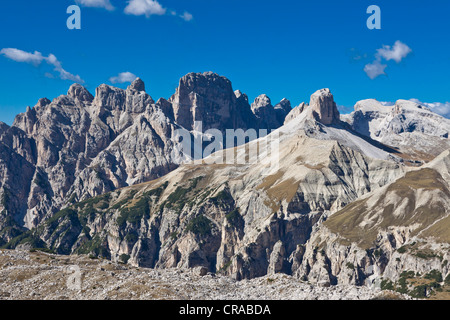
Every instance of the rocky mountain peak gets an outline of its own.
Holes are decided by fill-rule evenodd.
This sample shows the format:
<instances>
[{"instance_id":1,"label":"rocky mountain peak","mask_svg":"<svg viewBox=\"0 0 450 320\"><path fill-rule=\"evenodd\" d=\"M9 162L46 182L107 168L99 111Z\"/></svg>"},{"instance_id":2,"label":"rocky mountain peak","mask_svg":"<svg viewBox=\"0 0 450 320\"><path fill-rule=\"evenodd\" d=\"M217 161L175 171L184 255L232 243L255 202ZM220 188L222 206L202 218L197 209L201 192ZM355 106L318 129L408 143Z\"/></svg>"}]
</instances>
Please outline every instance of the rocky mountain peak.
<instances>
[{"instance_id":1,"label":"rocky mountain peak","mask_svg":"<svg viewBox=\"0 0 450 320\"><path fill-rule=\"evenodd\" d=\"M261 95L257 97L253 103L251 105L252 110L254 111L261 108L269 108L267 107L273 108L272 104L271 103L271 99L265 94L261 94Z\"/></svg>"},{"instance_id":2,"label":"rocky mountain peak","mask_svg":"<svg viewBox=\"0 0 450 320\"><path fill-rule=\"evenodd\" d=\"M392 109L393 114L396 115L400 114L404 112L428 112L432 113L430 109L419 104L413 101L400 99L401 100L397 100L393 108Z\"/></svg>"},{"instance_id":3,"label":"rocky mountain peak","mask_svg":"<svg viewBox=\"0 0 450 320\"><path fill-rule=\"evenodd\" d=\"M281 126L287 113L280 105L276 110L272 105L271 100L266 94L261 94L263 95L258 96L255 100L251 105L251 110L257 118L258 127L261 128L275 129ZM283 104L284 106L286 102L284 100Z\"/></svg>"},{"instance_id":4,"label":"rocky mountain peak","mask_svg":"<svg viewBox=\"0 0 450 320\"><path fill-rule=\"evenodd\" d=\"M318 121L326 125L329 125L340 122L340 115L335 102L333 96L328 88L327 88L316 91L311 97L310 106L314 114L317 118Z\"/></svg>"},{"instance_id":5,"label":"rocky mountain peak","mask_svg":"<svg viewBox=\"0 0 450 320\"><path fill-rule=\"evenodd\" d=\"M179 87L178 87L177 91L181 93L184 90L188 91L189 93L193 91L201 95L209 88L213 87L220 88L227 91L231 90L231 81L225 77L224 77L212 72L205 72L203 73L189 73L180 79Z\"/></svg>"},{"instance_id":6,"label":"rocky mountain peak","mask_svg":"<svg viewBox=\"0 0 450 320\"><path fill-rule=\"evenodd\" d=\"M275 104L275 108L279 108L289 112L291 109L291 104L289 100L285 98L283 98L276 106Z\"/></svg>"},{"instance_id":7,"label":"rocky mountain peak","mask_svg":"<svg viewBox=\"0 0 450 320\"><path fill-rule=\"evenodd\" d=\"M68 91L67 95L71 97L76 100L78 100L84 102L92 102L94 98L89 92L86 88L81 85L76 83L76 84L71 85Z\"/></svg>"},{"instance_id":8,"label":"rocky mountain peak","mask_svg":"<svg viewBox=\"0 0 450 320\"><path fill-rule=\"evenodd\" d=\"M234 93L236 97L236 99L244 99L247 103L248 101L248 96L244 93L239 90L236 90Z\"/></svg>"},{"instance_id":9,"label":"rocky mountain peak","mask_svg":"<svg viewBox=\"0 0 450 320\"><path fill-rule=\"evenodd\" d=\"M107 85L103 84L96 88L96 94L94 102L95 105L103 107L107 107L107 109L113 109L122 110L124 107L126 98L126 94L125 90Z\"/></svg>"},{"instance_id":10,"label":"rocky mountain peak","mask_svg":"<svg viewBox=\"0 0 450 320\"><path fill-rule=\"evenodd\" d=\"M308 106L309 105L303 102L301 104L295 107L289 112L285 118L284 123L284 125L291 121L300 115Z\"/></svg>"},{"instance_id":11,"label":"rocky mountain peak","mask_svg":"<svg viewBox=\"0 0 450 320\"><path fill-rule=\"evenodd\" d=\"M189 130L192 130L196 121L203 121L205 126L204 129L214 128L218 129L231 128L237 120L233 118L237 116L235 112L236 106L236 97L232 88L231 81L224 77L212 72L207 72L203 73L190 73L181 78L175 93L168 101L172 103L175 120L178 124Z\"/></svg>"},{"instance_id":12,"label":"rocky mountain peak","mask_svg":"<svg viewBox=\"0 0 450 320\"><path fill-rule=\"evenodd\" d=\"M48 99L46 98L43 98L39 99L36 105L36 107L45 107L45 106L50 104L52 102Z\"/></svg>"},{"instance_id":13,"label":"rocky mountain peak","mask_svg":"<svg viewBox=\"0 0 450 320\"><path fill-rule=\"evenodd\" d=\"M5 131L10 128L7 124L1 121L0 122L0 135Z\"/></svg>"},{"instance_id":14,"label":"rocky mountain peak","mask_svg":"<svg viewBox=\"0 0 450 320\"><path fill-rule=\"evenodd\" d=\"M252 104L252 108L265 107L272 106L272 102L269 97L265 94L262 94L258 96Z\"/></svg>"},{"instance_id":15,"label":"rocky mountain peak","mask_svg":"<svg viewBox=\"0 0 450 320\"><path fill-rule=\"evenodd\" d=\"M138 77L138 78L133 81L127 89L128 91L141 92L145 92L145 84L142 79Z\"/></svg>"},{"instance_id":16,"label":"rocky mountain peak","mask_svg":"<svg viewBox=\"0 0 450 320\"><path fill-rule=\"evenodd\" d=\"M284 123L286 116L290 113L292 109L291 104L289 100L285 98L283 98L279 103L274 106L274 108L276 115L278 123L281 125Z\"/></svg>"}]
</instances>

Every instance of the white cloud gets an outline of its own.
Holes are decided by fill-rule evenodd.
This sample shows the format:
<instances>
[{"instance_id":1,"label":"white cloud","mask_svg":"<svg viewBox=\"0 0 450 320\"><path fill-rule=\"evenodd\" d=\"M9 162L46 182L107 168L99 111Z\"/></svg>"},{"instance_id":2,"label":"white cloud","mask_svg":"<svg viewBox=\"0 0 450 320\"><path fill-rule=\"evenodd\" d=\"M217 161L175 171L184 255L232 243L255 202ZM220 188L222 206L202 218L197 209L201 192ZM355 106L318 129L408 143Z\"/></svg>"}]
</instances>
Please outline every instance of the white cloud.
<instances>
[{"instance_id":1,"label":"white cloud","mask_svg":"<svg viewBox=\"0 0 450 320\"><path fill-rule=\"evenodd\" d=\"M21 62L28 63L32 64L36 66L40 65L45 58L40 52L36 51L33 53L26 52L18 49L12 48L5 48L0 51L0 55L1 54L8 58L17 62Z\"/></svg>"},{"instance_id":2,"label":"white cloud","mask_svg":"<svg viewBox=\"0 0 450 320\"><path fill-rule=\"evenodd\" d=\"M13 48L5 48L0 51L0 53L8 58L17 62L32 64L36 67L42 64L42 62L46 62L49 65L53 66L55 71L59 74L59 78L63 80L69 80L80 83L84 83L80 76L71 74L62 68L61 62L57 59L55 55L51 54L47 57L43 56L40 52L36 51L33 53L27 52L19 49ZM49 77L50 73L46 72L45 76Z\"/></svg>"},{"instance_id":3,"label":"white cloud","mask_svg":"<svg viewBox=\"0 0 450 320\"><path fill-rule=\"evenodd\" d=\"M148 18L152 15L165 15L167 10L167 9L163 8L159 2L155 0L130 0L124 11L127 14L139 16L140 15L144 15Z\"/></svg>"},{"instance_id":4,"label":"white cloud","mask_svg":"<svg viewBox=\"0 0 450 320\"><path fill-rule=\"evenodd\" d=\"M377 53L375 55L375 59L372 63L366 64L364 70L366 73L372 80L376 78L381 75L386 75L385 68L386 70L387 65L382 63L383 58L385 61L393 60L399 63L412 51L410 47L398 40L397 40L392 47L387 45L383 45L383 48L377 49Z\"/></svg>"},{"instance_id":5,"label":"white cloud","mask_svg":"<svg viewBox=\"0 0 450 320\"><path fill-rule=\"evenodd\" d=\"M143 15L148 18L153 15L166 15L177 16L185 21L189 22L193 20L193 15L186 11L182 15L177 15L177 11L164 8L158 1L160 0L127 0L128 3L125 8L124 11L125 14L139 16ZM107 10L112 11L116 8L111 4L110 0L76 0L76 3L83 6L88 7L104 8Z\"/></svg>"},{"instance_id":6,"label":"white cloud","mask_svg":"<svg viewBox=\"0 0 450 320\"><path fill-rule=\"evenodd\" d=\"M387 66L388 65L382 64L379 60L375 60L375 61L369 64L365 65L364 70L369 77L372 80L381 75L386 75L385 70Z\"/></svg>"},{"instance_id":7,"label":"white cloud","mask_svg":"<svg viewBox=\"0 0 450 320\"><path fill-rule=\"evenodd\" d=\"M119 75L114 77L110 77L109 81L114 84L119 83L123 83L132 82L137 79L137 76L130 72L122 72L124 73L119 73Z\"/></svg>"},{"instance_id":8,"label":"white cloud","mask_svg":"<svg viewBox=\"0 0 450 320\"><path fill-rule=\"evenodd\" d=\"M428 103L419 101L418 99L411 99L409 100L419 104L429 108L429 109L438 114L447 118L450 118L450 102L441 103L441 102Z\"/></svg>"},{"instance_id":9,"label":"white cloud","mask_svg":"<svg viewBox=\"0 0 450 320\"><path fill-rule=\"evenodd\" d=\"M46 59L47 63L54 66L54 71L58 72L59 73L59 77L64 80L69 80L80 83L84 82L78 75L74 75L70 73L63 69L60 61L52 54L50 54Z\"/></svg>"},{"instance_id":10,"label":"white cloud","mask_svg":"<svg viewBox=\"0 0 450 320\"><path fill-rule=\"evenodd\" d=\"M410 53L412 52L411 48L409 47L405 44L398 40L397 40L394 45L393 47L385 45L380 49L377 49L377 55L387 60L387 61L392 60L396 61L398 63Z\"/></svg>"},{"instance_id":11,"label":"white cloud","mask_svg":"<svg viewBox=\"0 0 450 320\"><path fill-rule=\"evenodd\" d=\"M115 9L113 5L110 2L110 0L76 0L77 3L81 5L86 7L90 7L103 8L109 11L113 11Z\"/></svg>"},{"instance_id":12,"label":"white cloud","mask_svg":"<svg viewBox=\"0 0 450 320\"><path fill-rule=\"evenodd\" d=\"M179 16L184 20L188 22L192 20L193 19L193 15L186 11L181 15Z\"/></svg>"}]
</instances>

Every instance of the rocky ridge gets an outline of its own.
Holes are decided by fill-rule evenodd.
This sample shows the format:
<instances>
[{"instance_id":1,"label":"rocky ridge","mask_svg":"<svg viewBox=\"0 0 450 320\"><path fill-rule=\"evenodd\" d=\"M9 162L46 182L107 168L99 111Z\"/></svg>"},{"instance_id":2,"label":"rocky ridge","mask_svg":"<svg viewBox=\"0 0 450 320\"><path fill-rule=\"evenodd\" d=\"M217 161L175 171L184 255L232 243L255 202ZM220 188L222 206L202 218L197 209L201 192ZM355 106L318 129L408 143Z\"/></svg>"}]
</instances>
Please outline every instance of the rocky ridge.
<instances>
[{"instance_id":1,"label":"rocky ridge","mask_svg":"<svg viewBox=\"0 0 450 320\"><path fill-rule=\"evenodd\" d=\"M158 270L132 267L103 260L91 259L85 256L59 256L38 252L0 251L0 277L1 281L0 300L102 300L229 300L358 300L381 299L412 299L407 296L365 287L339 286L327 288L315 286L286 275L277 275L242 281L237 281L225 276L210 274L201 275L197 269L186 270L176 269ZM74 267L79 267L81 279L79 288L70 288L66 285L74 274Z\"/></svg>"},{"instance_id":2,"label":"rocky ridge","mask_svg":"<svg viewBox=\"0 0 450 320\"><path fill-rule=\"evenodd\" d=\"M238 161L248 156L246 150L269 139L270 135L236 148L237 164L208 164L208 158L184 165L155 181L118 190L67 207L45 223L15 239L9 244L10 248L25 248L34 243L40 243L49 249L61 254L91 254L108 258L115 262L124 261L135 266L158 268L184 268L205 267L209 272L222 273L239 280L248 279L281 272L294 275L301 270L305 247L314 231L327 216L349 205L360 197L389 183L402 176L407 167L386 157L386 152L364 140L354 137L365 153L359 151L353 145L339 142L329 137L320 139L312 138L308 132L310 127L323 125L309 107L302 114L272 134L279 134L279 163L275 166L269 165L274 155L268 152L261 154L262 161L258 163L247 163ZM378 159L368 156L369 152L379 155Z\"/></svg>"},{"instance_id":3,"label":"rocky ridge","mask_svg":"<svg viewBox=\"0 0 450 320\"><path fill-rule=\"evenodd\" d=\"M449 138L450 128L450 120L447 119L433 112L428 108L412 101L406 100L399 100L392 106L386 106L373 99L358 101L355 106L355 111L348 115L342 116L342 120L350 124L353 130L363 135L371 138L387 145L398 148L399 151L420 162L428 162L444 151L450 148L450 142Z\"/></svg>"},{"instance_id":4,"label":"rocky ridge","mask_svg":"<svg viewBox=\"0 0 450 320\"><path fill-rule=\"evenodd\" d=\"M161 99L155 104L139 78L126 91L104 85L97 89L95 99L79 85L72 86L68 94L52 101L40 100L37 106L17 118L14 127L0 125L0 136L5 153L30 166L20 174L31 176L32 203L48 213L39 221L28 211L14 217L31 228L27 232L10 222L12 205L26 207L17 195L27 194L27 185L13 184L8 180L15 169L8 160L0 161L8 187L3 187L0 221L5 248L27 249L38 248L61 254L83 254L110 259L114 263L163 270L196 268L237 280L248 280L282 274L323 287L375 285L420 297L426 297L447 290L449 247L448 231L449 167L448 152L443 153L428 164L417 168L410 166L421 152L437 152L418 148L408 149L404 144L411 135L426 136L447 143L445 130L430 125L438 119L420 106L401 101L388 112L375 101L358 102L355 113L341 118L329 88L312 94L310 104L302 104L289 112L290 103L285 99L274 107L267 96L261 94L250 107L246 94L233 90L227 79L211 73L188 75L182 79L175 95L168 100ZM198 120L213 124L219 131L242 121L261 127L280 127L269 135L232 149L237 162L221 164L210 161L223 156L221 150L204 159L183 164L183 155L178 152L173 134L180 126L178 121L193 131ZM97 138L86 138L83 149L72 143L82 136L80 127L92 128L92 114L99 116L98 127L113 136L87 166L84 154ZM60 170L76 170L76 179L66 192L59 191L62 201L50 200L59 198L51 178L68 184ZM266 149L260 149L274 136L279 138L279 157ZM248 150L262 150L258 163L248 163ZM40 123L40 118L60 126L56 133ZM76 166L70 163L71 149L78 149ZM35 166L42 161L56 163L53 169ZM70 106L62 118L58 102ZM408 125L414 116L416 125ZM361 112L371 116L359 118ZM63 210L57 211L56 202ZM208 96L211 85L213 94Z\"/></svg>"},{"instance_id":5,"label":"rocky ridge","mask_svg":"<svg viewBox=\"0 0 450 320\"><path fill-rule=\"evenodd\" d=\"M98 86L94 97L80 84L71 85L67 94L56 98L52 101L44 98L39 100L36 106L17 116L12 127L2 123L0 129L0 200L0 214L0 244L5 243L24 230L36 227L40 222L48 219L65 205L103 194L116 189L152 180L167 174L187 159L179 149L179 143L175 132L180 129L193 131L193 121L203 121L203 131L212 128L221 130L241 128L245 130L256 126L256 119L244 94L233 91L230 80L209 72L201 74L191 73L182 78L175 94L168 100L161 98L156 103L146 91L144 82L138 78L125 90L105 85ZM283 107L277 108L277 115L282 118L288 102L283 100ZM268 122L262 120L261 125Z\"/></svg>"}]
</instances>

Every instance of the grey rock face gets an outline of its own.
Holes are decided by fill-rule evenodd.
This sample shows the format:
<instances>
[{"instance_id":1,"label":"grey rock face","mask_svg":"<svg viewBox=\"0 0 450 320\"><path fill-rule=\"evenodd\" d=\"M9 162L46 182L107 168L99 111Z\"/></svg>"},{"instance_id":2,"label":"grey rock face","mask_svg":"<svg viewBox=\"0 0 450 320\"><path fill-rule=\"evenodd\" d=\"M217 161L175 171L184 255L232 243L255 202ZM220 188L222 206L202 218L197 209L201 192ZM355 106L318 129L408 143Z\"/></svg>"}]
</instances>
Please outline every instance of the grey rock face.
<instances>
[{"instance_id":1,"label":"grey rock face","mask_svg":"<svg viewBox=\"0 0 450 320\"><path fill-rule=\"evenodd\" d=\"M57 211L70 203L87 199L120 188L158 178L177 168L184 158L177 146L174 135L175 130L182 128L192 130L192 121L203 121L203 129L216 128L220 130L255 127L257 122L245 95L236 96L229 80L214 73L194 74L187 75L180 80L180 86L169 101L162 98L155 103L151 96L147 94L144 82L139 77L124 90L103 84L98 87L94 98L82 85L75 84L70 87L67 94L58 97L52 101L40 99L36 106L17 116L12 127L2 124L0 128L1 146L4 150L0 160L4 167L0 187L8 196L3 207L18 227L32 228L50 217ZM3 241L9 241L13 235L8 235Z\"/></svg>"},{"instance_id":2,"label":"grey rock face","mask_svg":"<svg viewBox=\"0 0 450 320\"><path fill-rule=\"evenodd\" d=\"M88 90L79 84L73 84L69 89L67 95L71 97L75 100L79 100L81 102L91 102L94 98L89 92ZM49 100L48 100L43 103L39 101L38 105L44 106L51 103L50 102Z\"/></svg>"},{"instance_id":3,"label":"grey rock face","mask_svg":"<svg viewBox=\"0 0 450 320\"><path fill-rule=\"evenodd\" d=\"M137 79L133 81L127 89L127 90L131 91L140 92L145 92L145 85L142 79L138 78Z\"/></svg>"},{"instance_id":4,"label":"grey rock face","mask_svg":"<svg viewBox=\"0 0 450 320\"><path fill-rule=\"evenodd\" d=\"M175 121L181 126L189 130L193 130L195 121L203 121L203 130L207 130L212 128L224 131L227 129L237 128L248 129L247 121L252 119L247 119L242 116L246 115L245 105L241 104L239 109L236 101L236 97L232 88L231 82L226 78L211 72L204 73L191 73L183 77L180 82L175 94L168 100L172 103Z\"/></svg>"},{"instance_id":5,"label":"grey rock face","mask_svg":"<svg viewBox=\"0 0 450 320\"><path fill-rule=\"evenodd\" d=\"M197 121L202 121L203 126L202 130L217 129L223 132L227 129L241 129L245 130L250 129L276 129L282 125L290 107L290 103L287 99L283 99L275 109L271 104L270 99L265 95L259 96L250 107L248 97L239 90L233 92L231 82L227 79L211 72L204 73L191 73L182 78L176 92L169 100L173 107L174 118L177 123L188 130L194 130L194 123Z\"/></svg>"},{"instance_id":6,"label":"grey rock face","mask_svg":"<svg viewBox=\"0 0 450 320\"><path fill-rule=\"evenodd\" d=\"M277 115L269 97L263 93L262 95L258 96L252 104L251 107L252 112L254 113L257 119L258 123L258 127L263 128L277 129L280 125L277 119Z\"/></svg>"},{"instance_id":7,"label":"grey rock face","mask_svg":"<svg viewBox=\"0 0 450 320\"><path fill-rule=\"evenodd\" d=\"M300 115L305 109L308 105L304 103L301 103L300 105L292 109L286 116L284 122L284 124L286 124Z\"/></svg>"},{"instance_id":8,"label":"grey rock face","mask_svg":"<svg viewBox=\"0 0 450 320\"><path fill-rule=\"evenodd\" d=\"M283 125L286 117L291 111L292 109L291 104L289 100L285 98L283 98L279 103L274 106L275 111L278 124L279 124L279 126Z\"/></svg>"},{"instance_id":9,"label":"grey rock face","mask_svg":"<svg viewBox=\"0 0 450 320\"><path fill-rule=\"evenodd\" d=\"M321 89L316 92L311 96L310 105L313 111L318 117L318 121L326 125L329 125L340 122L340 115L333 97L329 89Z\"/></svg>"},{"instance_id":10,"label":"grey rock face","mask_svg":"<svg viewBox=\"0 0 450 320\"><path fill-rule=\"evenodd\" d=\"M159 268L194 268L199 267L240 280L253 278L281 272L301 276L305 260L310 254L307 245L311 236L325 216L340 209L372 190L379 188L402 174L405 169L389 161L371 159L334 141L311 139L303 131L294 132L288 128L284 128L280 143L281 161L279 169L266 177L259 174L265 167L264 163L240 166L212 166L198 164L182 166L160 179L145 184L120 189L74 205L57 214L57 222L43 222L36 235L49 247L60 253L82 253L100 255L118 262L121 256L129 256L128 264ZM326 286L334 283L326 280L327 273L317 271L320 276L316 278ZM323 269L318 263L315 268ZM90 230L88 236L83 230Z\"/></svg>"},{"instance_id":11,"label":"grey rock face","mask_svg":"<svg viewBox=\"0 0 450 320\"><path fill-rule=\"evenodd\" d=\"M448 221L450 204L448 179L450 166L449 151L446 151L423 168L411 170L403 177L370 193L356 202L331 216L312 234L303 254L301 266L297 271L297 276L307 278L311 281L317 282L324 279L332 283L362 285L380 285L382 280L396 283L409 271L411 278L419 278L431 273L441 274L444 279L450 272L449 264L441 262L450 258L448 231L444 225ZM430 212L433 212L434 219L430 219ZM413 289L404 287L402 291ZM415 222L411 223L411 216Z\"/></svg>"},{"instance_id":12,"label":"grey rock face","mask_svg":"<svg viewBox=\"0 0 450 320\"><path fill-rule=\"evenodd\" d=\"M174 125L154 103L153 99L143 91L145 87L141 79L137 79L126 91L104 85L100 86L97 90L95 99L83 86L76 84L71 86L66 96L60 96L52 102L42 98L35 107L16 117L13 127L7 130L10 134L3 134L3 138L10 148L27 162L30 169L23 168L23 173L14 173L4 170L6 175L19 177L27 174L17 186L23 186L27 191L13 193L18 196L17 203L22 203L22 208L10 208L9 213L19 225L31 228L37 225L41 220L49 217L68 202L91 197L134 182L141 182L158 177L174 169L176 165L165 153L170 154L171 142L171 131ZM1 159L10 165L21 162L5 156ZM143 166L143 159L148 159ZM2 186L7 187L6 181Z\"/></svg>"},{"instance_id":13,"label":"grey rock face","mask_svg":"<svg viewBox=\"0 0 450 320\"><path fill-rule=\"evenodd\" d=\"M282 126L287 115L291 110L291 105L289 100L284 99L274 107L270 99L267 95L263 94L255 99L251 106L251 111L255 114L257 121L257 127L261 129L276 129L281 126Z\"/></svg>"},{"instance_id":14,"label":"grey rock face","mask_svg":"<svg viewBox=\"0 0 450 320\"><path fill-rule=\"evenodd\" d=\"M229 80L212 73L186 75L171 100L159 99L156 103L145 91L145 86L139 78L125 90L103 85L97 88L95 99L80 85L71 86L68 94L51 102L44 100L17 117L12 128L0 122L0 244L10 248L45 247L61 254L90 254L136 266L160 269L194 269L198 276L208 277L208 271L240 280L285 273L323 287L339 285L371 285L381 278L397 281L405 269L422 273L437 270L445 277L449 272L448 261L448 228L450 164L448 151L420 170L408 168L387 150L356 134L341 123L333 97L327 88L312 94L310 106L303 104L290 111L290 102L284 99L274 107L266 95L260 95L250 107L247 96L239 91L233 92ZM201 160L184 165L174 135L181 122L191 131L196 120L204 121L204 131L210 126L222 130L244 124L244 129L254 124L256 128L276 128L282 120L286 124L278 130L279 143L278 166L272 167L265 162L238 164L204 164ZM400 103L390 116L400 118L412 110L410 106ZM385 124L398 136L406 122ZM243 156L247 146L236 146L237 154ZM265 160L275 158L275 154L265 154ZM263 138L250 143L260 143Z\"/></svg>"}]
</instances>

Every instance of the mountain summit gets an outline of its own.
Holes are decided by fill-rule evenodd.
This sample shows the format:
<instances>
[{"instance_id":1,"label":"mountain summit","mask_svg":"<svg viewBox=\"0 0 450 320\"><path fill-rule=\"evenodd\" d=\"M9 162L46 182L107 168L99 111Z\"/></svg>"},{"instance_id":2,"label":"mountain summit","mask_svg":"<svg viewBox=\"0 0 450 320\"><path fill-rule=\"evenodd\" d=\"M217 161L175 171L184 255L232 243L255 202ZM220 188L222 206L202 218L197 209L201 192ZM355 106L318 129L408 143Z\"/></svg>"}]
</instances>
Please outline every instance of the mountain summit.
<instances>
[{"instance_id":1,"label":"mountain summit","mask_svg":"<svg viewBox=\"0 0 450 320\"><path fill-rule=\"evenodd\" d=\"M336 124L340 122L340 115L335 102L334 103L334 98L329 89L325 88L327 89L322 89L317 91L311 95L310 104L312 111L317 118L318 121L326 125Z\"/></svg>"}]
</instances>

